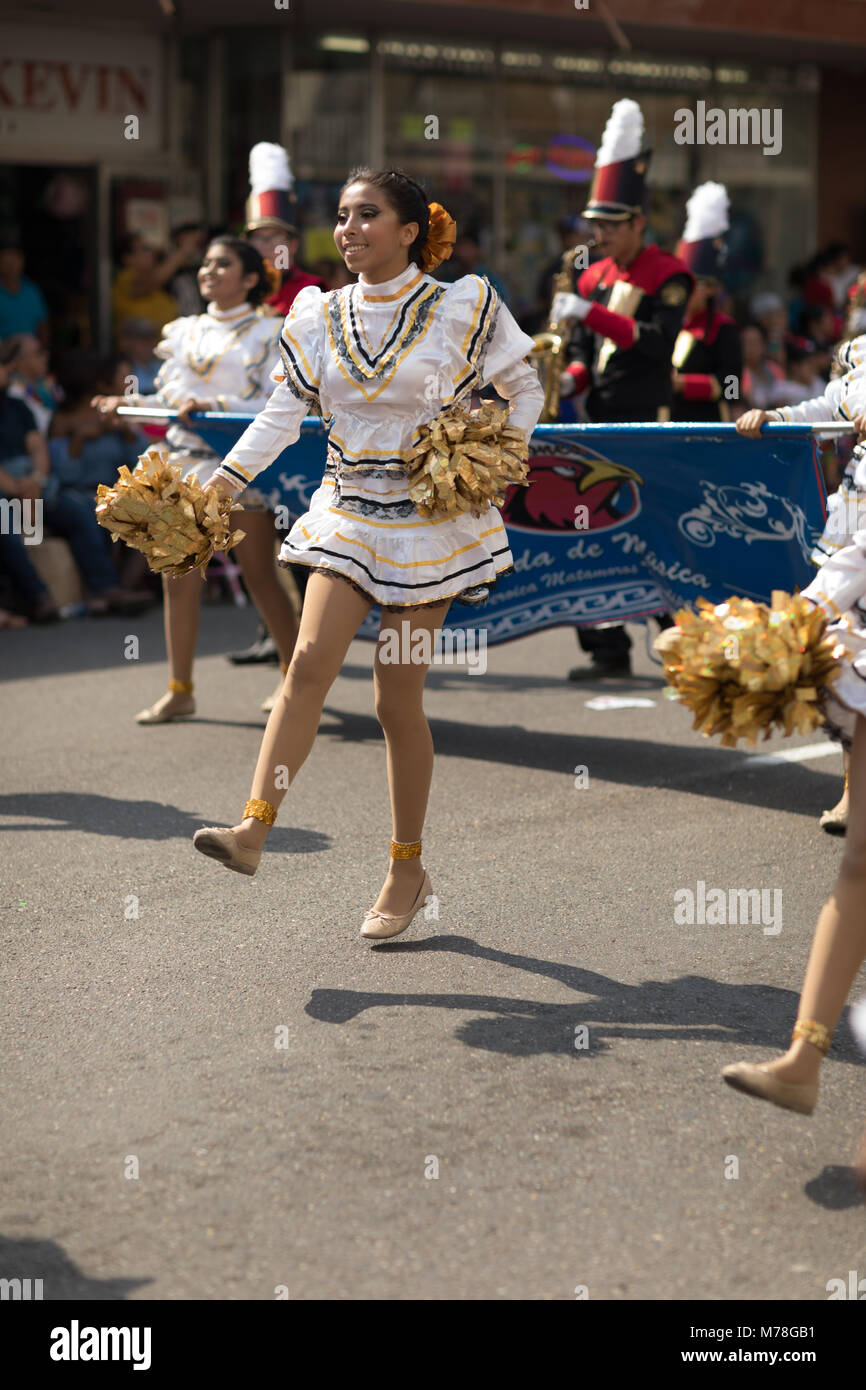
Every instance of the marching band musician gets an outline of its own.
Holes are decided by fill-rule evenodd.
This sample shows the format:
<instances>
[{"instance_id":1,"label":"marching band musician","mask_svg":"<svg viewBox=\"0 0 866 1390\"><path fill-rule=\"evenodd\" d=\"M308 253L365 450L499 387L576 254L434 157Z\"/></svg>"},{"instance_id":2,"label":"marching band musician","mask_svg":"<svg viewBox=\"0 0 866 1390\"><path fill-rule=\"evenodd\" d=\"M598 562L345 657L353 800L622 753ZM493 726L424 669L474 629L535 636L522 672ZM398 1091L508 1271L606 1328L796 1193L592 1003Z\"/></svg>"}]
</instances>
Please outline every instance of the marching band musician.
<instances>
[{"instance_id":1,"label":"marching band musician","mask_svg":"<svg viewBox=\"0 0 866 1390\"><path fill-rule=\"evenodd\" d=\"M714 422L730 420L729 398L738 399L742 360L739 332L733 319L717 310L716 304L725 252L724 234L729 226L727 191L721 183L706 182L695 189L687 204L687 218L683 237L676 249L676 255L695 276L695 284L689 300L682 329L677 338L673 355L675 397L671 418L680 421Z\"/></svg>"},{"instance_id":2,"label":"marching band musician","mask_svg":"<svg viewBox=\"0 0 866 1390\"><path fill-rule=\"evenodd\" d=\"M568 348L569 363L561 377L561 391L564 398L587 391L586 410L592 422L629 422L669 420L673 401L671 357L693 284L693 274L683 262L653 245L643 246L647 192L645 177L651 151L642 149L644 125L641 109L635 101L623 98L614 105L599 148L589 202L584 214L595 228L602 257L579 275L576 294L556 295L551 310L554 319L571 319L574 324ZM621 623L577 628L578 642L591 658L591 666L574 668L568 678L578 681L631 674L631 640Z\"/></svg>"}]
</instances>

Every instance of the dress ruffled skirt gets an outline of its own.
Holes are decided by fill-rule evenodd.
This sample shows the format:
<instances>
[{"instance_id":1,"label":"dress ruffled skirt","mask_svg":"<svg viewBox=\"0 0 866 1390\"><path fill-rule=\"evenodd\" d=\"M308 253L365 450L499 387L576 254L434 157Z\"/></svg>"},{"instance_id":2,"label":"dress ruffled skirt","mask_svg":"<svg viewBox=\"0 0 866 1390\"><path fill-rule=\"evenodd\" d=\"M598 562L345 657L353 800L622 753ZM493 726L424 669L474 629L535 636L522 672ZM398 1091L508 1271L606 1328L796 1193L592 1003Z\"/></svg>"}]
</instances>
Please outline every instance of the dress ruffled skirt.
<instances>
[{"instance_id":1,"label":"dress ruffled skirt","mask_svg":"<svg viewBox=\"0 0 866 1390\"><path fill-rule=\"evenodd\" d=\"M408 609L435 605L447 599L477 607L485 602L499 577L515 568L500 511L489 505L478 518L467 512L458 518L423 518L409 497L406 471L383 468L352 470L350 477L340 477L334 467L329 467L305 514L294 523L280 550L279 560L282 565L302 564L313 570L338 575L373 602L387 609Z\"/></svg>"}]
</instances>

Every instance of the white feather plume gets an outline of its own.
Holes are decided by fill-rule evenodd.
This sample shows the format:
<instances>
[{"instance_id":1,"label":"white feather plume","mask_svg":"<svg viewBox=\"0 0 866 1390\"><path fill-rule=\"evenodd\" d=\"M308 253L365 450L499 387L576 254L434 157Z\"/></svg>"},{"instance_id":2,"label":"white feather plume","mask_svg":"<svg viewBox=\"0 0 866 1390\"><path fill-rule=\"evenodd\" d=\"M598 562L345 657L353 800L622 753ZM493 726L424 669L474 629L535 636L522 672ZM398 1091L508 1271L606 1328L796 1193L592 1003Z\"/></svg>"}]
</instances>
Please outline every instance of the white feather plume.
<instances>
[{"instance_id":1,"label":"white feather plume","mask_svg":"<svg viewBox=\"0 0 866 1390\"><path fill-rule=\"evenodd\" d=\"M625 97L614 104L603 133L602 141L597 152L595 164L599 167L635 157L641 152L644 135L644 118L638 103Z\"/></svg>"},{"instance_id":2,"label":"white feather plume","mask_svg":"<svg viewBox=\"0 0 866 1390\"><path fill-rule=\"evenodd\" d=\"M278 189L292 190L294 183L286 150L278 145L262 141L251 148L249 159L249 176L252 193L260 193Z\"/></svg>"},{"instance_id":3,"label":"white feather plume","mask_svg":"<svg viewBox=\"0 0 866 1390\"><path fill-rule=\"evenodd\" d=\"M717 237L729 229L729 198L724 185L714 182L705 182L696 188L687 202L687 216L683 239L686 243Z\"/></svg>"}]
</instances>

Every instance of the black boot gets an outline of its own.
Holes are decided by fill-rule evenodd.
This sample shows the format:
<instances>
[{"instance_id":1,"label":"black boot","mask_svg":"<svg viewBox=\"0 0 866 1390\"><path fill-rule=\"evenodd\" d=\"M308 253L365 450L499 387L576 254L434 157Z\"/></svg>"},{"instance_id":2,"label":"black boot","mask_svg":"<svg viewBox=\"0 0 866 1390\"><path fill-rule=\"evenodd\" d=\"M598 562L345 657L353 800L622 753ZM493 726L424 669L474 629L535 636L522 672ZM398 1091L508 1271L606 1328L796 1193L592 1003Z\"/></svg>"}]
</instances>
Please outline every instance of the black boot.
<instances>
[{"instance_id":1,"label":"black boot","mask_svg":"<svg viewBox=\"0 0 866 1390\"><path fill-rule=\"evenodd\" d=\"M264 625L260 623L256 641L246 650L228 655L228 660L234 664L247 664L262 663L279 664L279 654L275 643Z\"/></svg>"}]
</instances>

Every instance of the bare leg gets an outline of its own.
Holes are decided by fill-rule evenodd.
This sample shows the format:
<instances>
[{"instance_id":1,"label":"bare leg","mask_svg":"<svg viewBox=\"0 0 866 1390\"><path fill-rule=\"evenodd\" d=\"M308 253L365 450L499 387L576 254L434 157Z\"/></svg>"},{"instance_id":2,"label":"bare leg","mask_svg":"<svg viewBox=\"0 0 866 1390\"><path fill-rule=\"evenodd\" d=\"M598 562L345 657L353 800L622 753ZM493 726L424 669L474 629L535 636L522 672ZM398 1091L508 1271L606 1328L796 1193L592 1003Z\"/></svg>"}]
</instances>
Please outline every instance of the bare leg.
<instances>
[{"instance_id":1,"label":"bare leg","mask_svg":"<svg viewBox=\"0 0 866 1390\"><path fill-rule=\"evenodd\" d=\"M168 655L170 678L187 683L192 681L193 664L199 628L202 584L201 571L195 570L178 579L163 578L165 636ZM191 694L168 691L152 708L153 713L181 713L195 708Z\"/></svg>"},{"instance_id":2,"label":"bare leg","mask_svg":"<svg viewBox=\"0 0 866 1390\"><path fill-rule=\"evenodd\" d=\"M280 696L268 719L252 783L250 798L263 800L278 809L289 786L309 754L317 732L325 698L343 663L349 646L372 603L339 578L313 572L307 584L298 638ZM259 849L268 835L268 825L249 816L233 828L241 845Z\"/></svg>"},{"instance_id":3,"label":"bare leg","mask_svg":"<svg viewBox=\"0 0 866 1390\"><path fill-rule=\"evenodd\" d=\"M423 689L430 662L411 660L412 655L431 655L435 634L446 618L450 601L442 604L403 613L383 612L374 668L375 709L385 736L393 838L405 844L421 840L433 769L433 741L423 707ZM425 875L421 858L402 860L389 859L389 872L373 908L384 913L399 915L410 910ZM382 660L398 652L400 661ZM419 632L427 633L427 639L413 637Z\"/></svg>"},{"instance_id":4,"label":"bare leg","mask_svg":"<svg viewBox=\"0 0 866 1390\"><path fill-rule=\"evenodd\" d=\"M276 570L274 516L268 512L244 511L239 521L240 528L245 531L245 538L237 545L236 552L244 579L256 607L277 646L282 664L287 667L291 660L298 634L298 623L293 606L286 591L281 584Z\"/></svg>"},{"instance_id":5,"label":"bare leg","mask_svg":"<svg viewBox=\"0 0 866 1390\"><path fill-rule=\"evenodd\" d=\"M843 753L844 777L844 783L842 795L838 802L826 816L835 820L847 816L849 811L849 787L850 765L850 755L847 751ZM822 817L822 826L825 818Z\"/></svg>"},{"instance_id":6,"label":"bare leg","mask_svg":"<svg viewBox=\"0 0 866 1390\"><path fill-rule=\"evenodd\" d=\"M822 909L810 951L797 1018L813 1020L832 1030L837 1024L857 973L866 956L866 720L858 716L850 759L850 806L848 830L843 857L833 893ZM798 1083L816 1081L824 1054L812 1044L798 1038L781 1058L769 1066L782 1080Z\"/></svg>"}]
</instances>

